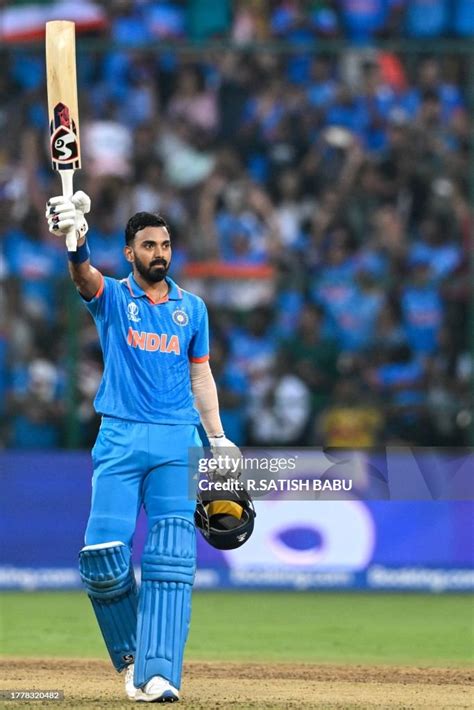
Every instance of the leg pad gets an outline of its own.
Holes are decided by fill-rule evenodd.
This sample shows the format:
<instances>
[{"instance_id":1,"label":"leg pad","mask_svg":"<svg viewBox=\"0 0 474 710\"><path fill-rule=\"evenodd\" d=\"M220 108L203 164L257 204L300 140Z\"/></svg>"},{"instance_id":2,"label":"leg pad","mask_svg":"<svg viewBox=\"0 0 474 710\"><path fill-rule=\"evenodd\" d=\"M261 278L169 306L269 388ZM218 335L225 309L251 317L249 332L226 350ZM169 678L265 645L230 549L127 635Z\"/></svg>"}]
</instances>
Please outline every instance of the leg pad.
<instances>
[{"instance_id":1,"label":"leg pad","mask_svg":"<svg viewBox=\"0 0 474 710\"><path fill-rule=\"evenodd\" d=\"M195 525L185 518L165 518L158 521L150 531L144 552L142 563L142 582L138 618L137 651L134 682L137 687L142 687L155 675L162 675L176 688L180 688L184 647L187 639L190 618L192 585L194 581L196 562Z\"/></svg>"},{"instance_id":2,"label":"leg pad","mask_svg":"<svg viewBox=\"0 0 474 710\"><path fill-rule=\"evenodd\" d=\"M131 550L122 542L115 542L88 546L82 549L79 556L79 566L81 577L90 599L105 642L112 661L117 670L121 670L131 662L135 657L138 597L131 559Z\"/></svg>"}]
</instances>

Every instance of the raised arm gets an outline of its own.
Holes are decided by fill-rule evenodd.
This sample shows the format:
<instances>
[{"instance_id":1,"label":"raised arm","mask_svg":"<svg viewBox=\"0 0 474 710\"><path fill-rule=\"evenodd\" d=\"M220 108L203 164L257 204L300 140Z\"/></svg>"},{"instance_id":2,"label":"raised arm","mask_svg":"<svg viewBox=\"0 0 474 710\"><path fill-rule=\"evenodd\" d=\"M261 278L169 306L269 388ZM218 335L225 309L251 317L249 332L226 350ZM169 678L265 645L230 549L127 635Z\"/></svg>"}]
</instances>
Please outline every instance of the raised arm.
<instances>
[{"instance_id":1,"label":"raised arm","mask_svg":"<svg viewBox=\"0 0 474 710\"><path fill-rule=\"evenodd\" d=\"M103 279L102 275L90 262L90 253L86 239L88 228L87 222L84 215L90 211L91 202L89 197L82 191L77 191L70 200L62 196L50 198L46 206L46 216L50 233L56 236L64 238L68 230L74 225L76 229L78 247L76 252L67 252L69 260L69 271L72 279L77 289L86 300L90 300L99 292Z\"/></svg>"}]
</instances>

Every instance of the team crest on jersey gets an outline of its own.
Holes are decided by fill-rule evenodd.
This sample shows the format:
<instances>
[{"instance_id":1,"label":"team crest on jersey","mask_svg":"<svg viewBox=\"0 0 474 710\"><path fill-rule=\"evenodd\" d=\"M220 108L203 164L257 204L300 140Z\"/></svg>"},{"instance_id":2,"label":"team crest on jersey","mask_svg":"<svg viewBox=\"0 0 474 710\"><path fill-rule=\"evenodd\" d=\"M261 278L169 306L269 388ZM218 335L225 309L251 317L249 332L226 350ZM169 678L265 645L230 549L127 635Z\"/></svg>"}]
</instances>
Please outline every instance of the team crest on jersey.
<instances>
[{"instance_id":1,"label":"team crest on jersey","mask_svg":"<svg viewBox=\"0 0 474 710\"><path fill-rule=\"evenodd\" d=\"M172 318L174 322L174 323L180 326L186 326L189 322L189 318L185 311L184 311L180 309L176 309L173 313Z\"/></svg>"},{"instance_id":2,"label":"team crest on jersey","mask_svg":"<svg viewBox=\"0 0 474 710\"><path fill-rule=\"evenodd\" d=\"M134 322L138 322L142 319L138 316L139 310L139 309L136 303L134 302L130 302L127 307L128 313L128 319Z\"/></svg>"}]
</instances>

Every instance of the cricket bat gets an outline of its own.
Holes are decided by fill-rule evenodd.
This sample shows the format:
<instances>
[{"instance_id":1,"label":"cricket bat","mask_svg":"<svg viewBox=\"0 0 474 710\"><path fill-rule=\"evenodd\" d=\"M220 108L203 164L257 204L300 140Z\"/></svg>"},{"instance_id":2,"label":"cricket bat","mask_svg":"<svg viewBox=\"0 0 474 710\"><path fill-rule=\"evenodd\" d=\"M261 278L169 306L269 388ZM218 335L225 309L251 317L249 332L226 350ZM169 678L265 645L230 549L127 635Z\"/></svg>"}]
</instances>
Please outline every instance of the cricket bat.
<instances>
[{"instance_id":1,"label":"cricket bat","mask_svg":"<svg viewBox=\"0 0 474 710\"><path fill-rule=\"evenodd\" d=\"M79 121L76 72L75 33L75 23L70 21L51 21L46 23L46 59L48 110L52 167L60 174L63 196L70 198L73 194L73 172L81 167L79 134ZM77 242L75 230L73 226L66 236L67 251L77 251Z\"/></svg>"}]
</instances>

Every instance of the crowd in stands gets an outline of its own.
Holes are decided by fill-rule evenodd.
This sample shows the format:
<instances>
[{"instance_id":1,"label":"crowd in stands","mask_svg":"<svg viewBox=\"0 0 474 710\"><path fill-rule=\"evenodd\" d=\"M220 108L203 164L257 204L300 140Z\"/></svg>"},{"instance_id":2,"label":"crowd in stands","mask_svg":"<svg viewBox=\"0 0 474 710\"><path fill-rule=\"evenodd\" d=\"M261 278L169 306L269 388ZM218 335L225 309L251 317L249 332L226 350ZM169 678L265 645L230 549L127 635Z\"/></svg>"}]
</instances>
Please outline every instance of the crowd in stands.
<instances>
[{"instance_id":1,"label":"crowd in stands","mask_svg":"<svg viewBox=\"0 0 474 710\"><path fill-rule=\"evenodd\" d=\"M112 14L111 33L114 39L132 43L154 38L163 39L188 38L192 39L229 38L241 44L275 38L297 43L303 43L319 38L346 38L353 43L365 43L372 40L397 36L411 38L434 38L442 36L468 37L474 35L474 9L472 0L262 0L97 0L96 4L104 9L108 17Z\"/></svg>"},{"instance_id":2,"label":"crowd in stands","mask_svg":"<svg viewBox=\"0 0 474 710\"><path fill-rule=\"evenodd\" d=\"M78 54L83 170L76 175L75 187L92 196L89 238L93 264L106 274L123 278L129 272L122 254L124 224L134 211L160 211L170 224L174 253L171 275L179 284L202 295L208 303L212 333L211 364L220 394L223 423L229 438L246 445L374 446L388 444L451 446L467 444L471 422L469 388L472 366L468 334L470 279L468 250L473 221L468 202L469 124L464 87L468 69L463 55L404 55L357 46L362 35L381 36L397 27L410 36L463 33L463 18L469 2L257 2L222 3L222 28L202 36L230 34L240 42L270 35L296 43L320 35L352 38L344 51L319 53L302 45L301 51L197 50L193 53L118 48ZM74 396L81 448L92 445L99 423L91 404L101 376L102 360L93 321L70 289L63 245L48 234L43 210L47 197L59 193L59 180L50 168L46 131L47 121L42 53L24 47L3 52L0 79L0 280L0 376L3 445L16 448L62 447L69 440L66 413ZM133 42L144 30L159 37L159 26L175 27L175 37L185 36L185 2L113 2L112 40ZM364 24L353 14L361 7L379 8ZM188 3L198 13L214 3ZM418 20L429 5L431 24Z\"/></svg>"},{"instance_id":3,"label":"crowd in stands","mask_svg":"<svg viewBox=\"0 0 474 710\"><path fill-rule=\"evenodd\" d=\"M3 0L0 4L0 36L8 41L38 37L37 26L49 19L72 19L77 21L79 30L87 29L109 37L120 44L134 46L152 41L176 41L229 40L239 45L278 39L302 46L316 40L346 40L352 44L361 45L388 38L431 39L440 37L467 38L474 35L474 0L83 0L79 3L63 0Z\"/></svg>"}]
</instances>

